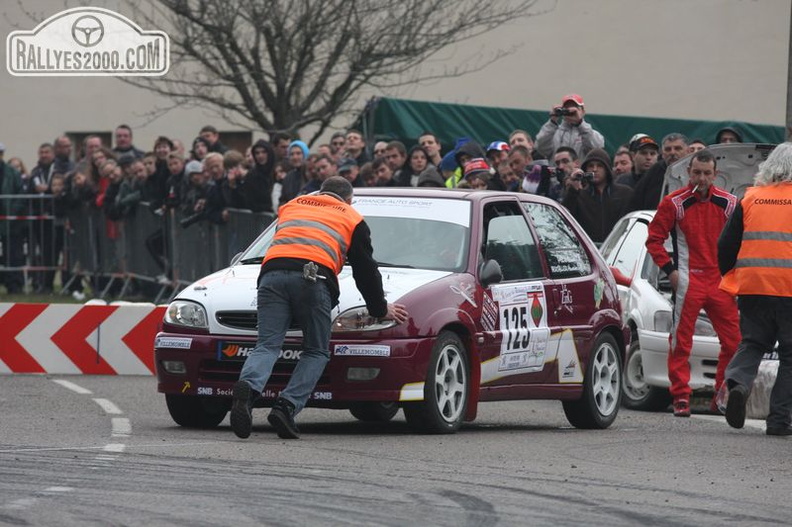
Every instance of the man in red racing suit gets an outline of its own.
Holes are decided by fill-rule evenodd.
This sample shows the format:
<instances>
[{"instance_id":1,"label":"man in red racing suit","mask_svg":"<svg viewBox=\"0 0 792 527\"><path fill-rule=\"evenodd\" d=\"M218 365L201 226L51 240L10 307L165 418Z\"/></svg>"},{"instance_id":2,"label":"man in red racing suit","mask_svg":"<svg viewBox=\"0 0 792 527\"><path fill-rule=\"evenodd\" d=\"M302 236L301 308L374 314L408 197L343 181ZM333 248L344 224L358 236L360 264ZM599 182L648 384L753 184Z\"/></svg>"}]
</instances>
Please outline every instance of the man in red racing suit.
<instances>
[{"instance_id":1,"label":"man in red racing suit","mask_svg":"<svg viewBox=\"0 0 792 527\"><path fill-rule=\"evenodd\" d=\"M674 294L673 326L669 338L668 374L675 416L690 417L690 356L695 324L701 308L705 310L718 336L721 346L715 380L715 393L723 382L725 369L734 354L741 339L737 306L734 297L719 289L720 277L717 255L717 240L724 226L737 205L737 197L713 185L716 173L716 160L708 150L701 150L693 156L687 169L689 176L689 185L663 198L650 225L646 246L654 261L669 277ZM671 234L674 256L673 260L664 247L664 241Z\"/></svg>"}]
</instances>

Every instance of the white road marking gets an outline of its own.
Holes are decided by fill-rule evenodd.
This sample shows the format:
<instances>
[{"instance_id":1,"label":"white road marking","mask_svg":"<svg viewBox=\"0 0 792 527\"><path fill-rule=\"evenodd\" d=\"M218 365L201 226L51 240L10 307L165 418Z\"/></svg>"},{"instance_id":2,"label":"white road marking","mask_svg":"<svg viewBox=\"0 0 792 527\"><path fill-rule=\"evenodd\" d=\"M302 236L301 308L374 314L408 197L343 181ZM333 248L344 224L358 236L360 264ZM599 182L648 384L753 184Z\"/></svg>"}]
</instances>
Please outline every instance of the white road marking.
<instances>
[{"instance_id":1,"label":"white road marking","mask_svg":"<svg viewBox=\"0 0 792 527\"><path fill-rule=\"evenodd\" d=\"M127 445L119 444L109 444L104 446L92 446L86 447L82 446L66 447L52 447L32 448L10 449L0 450L0 454L15 453L29 453L53 451L78 451L83 450L87 451L100 449L103 450L109 447L116 448L124 447ZM161 443L134 445L134 448L162 448L185 447L191 447L199 445L213 445L230 443L231 439L227 440L209 441L180 443ZM114 450L105 450L108 451L116 451Z\"/></svg>"},{"instance_id":2,"label":"white road marking","mask_svg":"<svg viewBox=\"0 0 792 527\"><path fill-rule=\"evenodd\" d=\"M104 446L103 449L106 452L114 452L119 453L124 452L126 446L125 444L117 443L112 443Z\"/></svg>"},{"instance_id":3,"label":"white road marking","mask_svg":"<svg viewBox=\"0 0 792 527\"><path fill-rule=\"evenodd\" d=\"M128 418L117 418L113 417L112 420L112 437L126 437L131 436L132 430L131 424Z\"/></svg>"},{"instance_id":4,"label":"white road marking","mask_svg":"<svg viewBox=\"0 0 792 527\"><path fill-rule=\"evenodd\" d=\"M107 399L101 398L94 398L93 400L108 414L123 414L120 408L117 407L114 403Z\"/></svg>"},{"instance_id":5,"label":"white road marking","mask_svg":"<svg viewBox=\"0 0 792 527\"><path fill-rule=\"evenodd\" d=\"M762 431L766 431L766 423L764 420L756 419L745 419L745 427L757 429ZM709 415L695 415L695 414L691 417L698 419L722 423L728 426L725 420L725 416Z\"/></svg>"},{"instance_id":6,"label":"white road marking","mask_svg":"<svg viewBox=\"0 0 792 527\"><path fill-rule=\"evenodd\" d=\"M45 489L44 488L44 492L70 492L75 490L73 487L55 486L51 487L49 487Z\"/></svg>"},{"instance_id":7,"label":"white road marking","mask_svg":"<svg viewBox=\"0 0 792 527\"><path fill-rule=\"evenodd\" d=\"M88 395L92 394L91 391L78 385L67 380L53 379L53 381L61 386L79 394Z\"/></svg>"},{"instance_id":8,"label":"white road marking","mask_svg":"<svg viewBox=\"0 0 792 527\"><path fill-rule=\"evenodd\" d=\"M28 508L37 502L36 498L23 498L21 499L15 500L3 506L3 508L10 509L23 509Z\"/></svg>"}]
</instances>

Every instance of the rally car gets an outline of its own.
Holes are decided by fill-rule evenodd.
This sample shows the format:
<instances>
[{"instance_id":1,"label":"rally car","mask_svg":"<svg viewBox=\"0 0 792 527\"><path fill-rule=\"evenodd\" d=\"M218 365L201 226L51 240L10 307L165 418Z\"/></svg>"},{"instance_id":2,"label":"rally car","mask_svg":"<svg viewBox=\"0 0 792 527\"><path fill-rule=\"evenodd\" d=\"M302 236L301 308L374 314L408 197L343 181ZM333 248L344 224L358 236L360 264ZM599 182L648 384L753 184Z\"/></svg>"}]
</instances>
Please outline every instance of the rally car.
<instances>
[{"instance_id":1,"label":"rally car","mask_svg":"<svg viewBox=\"0 0 792 527\"><path fill-rule=\"evenodd\" d=\"M341 301L334 310L329 362L307 405L349 410L358 420L386 421L402 409L409 427L428 433L450 433L477 416L479 402L521 399L560 399L569 422L579 428L606 428L612 424L620 407L622 366L630 334L622 320L619 296L613 275L590 240L565 209L554 201L532 195L489 191L394 189L357 189L352 203L368 223L388 302L404 303L411 317L404 324L374 319L368 314L348 266L340 273ZM184 427L217 427L230 408L232 387L247 356L254 350L257 335L256 284L262 260L275 230L271 226L225 269L203 278L182 291L169 305L155 347L158 384L174 421ZM256 405L270 406L286 383L301 353L300 327L291 327L272 375Z\"/></svg>"}]
</instances>

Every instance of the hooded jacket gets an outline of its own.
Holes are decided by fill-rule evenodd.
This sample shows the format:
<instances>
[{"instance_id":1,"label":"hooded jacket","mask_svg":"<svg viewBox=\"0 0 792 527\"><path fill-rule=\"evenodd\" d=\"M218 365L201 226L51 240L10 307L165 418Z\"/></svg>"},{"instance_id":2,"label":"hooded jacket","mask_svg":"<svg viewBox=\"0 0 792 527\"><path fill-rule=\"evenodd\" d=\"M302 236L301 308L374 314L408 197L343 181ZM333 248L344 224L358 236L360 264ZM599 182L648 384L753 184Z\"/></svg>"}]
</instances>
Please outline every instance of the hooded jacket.
<instances>
[{"instance_id":1,"label":"hooded jacket","mask_svg":"<svg viewBox=\"0 0 792 527\"><path fill-rule=\"evenodd\" d=\"M432 187L445 188L445 181L434 165L430 165L419 175L417 187Z\"/></svg>"},{"instance_id":2,"label":"hooded jacket","mask_svg":"<svg viewBox=\"0 0 792 527\"><path fill-rule=\"evenodd\" d=\"M578 125L573 125L563 121L559 124L549 120L542 126L536 137L535 149L549 160L555 151L562 146L567 146L575 149L579 158L586 156L591 150L604 148L605 142L603 136L584 120Z\"/></svg>"},{"instance_id":3,"label":"hooded jacket","mask_svg":"<svg viewBox=\"0 0 792 527\"><path fill-rule=\"evenodd\" d=\"M595 243L602 243L619 219L626 213L633 191L629 187L614 183L610 157L603 149L593 149L586 157L580 168L585 171L588 164L595 160L603 164L606 171L607 184L600 194L592 184L580 190L569 187L563 203Z\"/></svg>"},{"instance_id":4,"label":"hooded jacket","mask_svg":"<svg viewBox=\"0 0 792 527\"><path fill-rule=\"evenodd\" d=\"M243 191L247 208L255 212L273 212L272 194L272 190L274 183L274 167L276 162L274 150L270 143L265 140L261 139L254 144L252 148L254 163L243 183ZM255 153L257 149L264 149L267 153L267 159L266 163L262 164L255 162Z\"/></svg>"}]
</instances>

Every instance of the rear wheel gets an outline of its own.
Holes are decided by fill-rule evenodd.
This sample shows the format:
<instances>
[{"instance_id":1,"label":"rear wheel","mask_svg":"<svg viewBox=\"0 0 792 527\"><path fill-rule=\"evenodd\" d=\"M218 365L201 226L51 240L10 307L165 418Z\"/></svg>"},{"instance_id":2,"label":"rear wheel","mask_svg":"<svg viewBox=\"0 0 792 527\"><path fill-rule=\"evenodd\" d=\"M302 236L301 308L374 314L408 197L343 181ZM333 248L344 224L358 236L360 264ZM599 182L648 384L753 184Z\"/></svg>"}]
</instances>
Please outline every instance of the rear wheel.
<instances>
[{"instance_id":1,"label":"rear wheel","mask_svg":"<svg viewBox=\"0 0 792 527\"><path fill-rule=\"evenodd\" d=\"M621 365L618 346L612 335L603 332L595 341L586 371L583 389L583 395L578 401L563 401L563 407L567 418L571 424L577 428L588 429L604 429L609 427L615 419L618 413L621 395Z\"/></svg>"},{"instance_id":2,"label":"rear wheel","mask_svg":"<svg viewBox=\"0 0 792 527\"><path fill-rule=\"evenodd\" d=\"M173 420L181 426L189 428L214 428L222 422L228 411L230 403L222 399L206 397L190 396L186 396L171 394L166 394L166 403L170 414Z\"/></svg>"},{"instance_id":3,"label":"rear wheel","mask_svg":"<svg viewBox=\"0 0 792 527\"><path fill-rule=\"evenodd\" d=\"M424 388L424 401L405 404L403 408L408 425L418 431L434 434L448 434L457 431L464 420L470 388L470 379L466 349L460 338L453 332L443 330L437 338L432 350Z\"/></svg>"},{"instance_id":4,"label":"rear wheel","mask_svg":"<svg viewBox=\"0 0 792 527\"><path fill-rule=\"evenodd\" d=\"M671 402L671 398L667 389L659 387L651 386L645 380L643 365L643 354L638 340L634 339L630 346L627 357L626 364L624 368L622 390L623 397L622 402L623 406L630 409L645 411L657 411L664 410Z\"/></svg>"},{"instance_id":5,"label":"rear wheel","mask_svg":"<svg viewBox=\"0 0 792 527\"><path fill-rule=\"evenodd\" d=\"M366 422L388 422L398 413L399 407L398 403L392 402L359 402L351 405L349 411L358 420Z\"/></svg>"}]
</instances>

